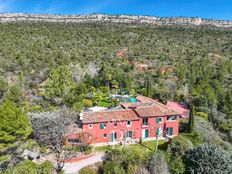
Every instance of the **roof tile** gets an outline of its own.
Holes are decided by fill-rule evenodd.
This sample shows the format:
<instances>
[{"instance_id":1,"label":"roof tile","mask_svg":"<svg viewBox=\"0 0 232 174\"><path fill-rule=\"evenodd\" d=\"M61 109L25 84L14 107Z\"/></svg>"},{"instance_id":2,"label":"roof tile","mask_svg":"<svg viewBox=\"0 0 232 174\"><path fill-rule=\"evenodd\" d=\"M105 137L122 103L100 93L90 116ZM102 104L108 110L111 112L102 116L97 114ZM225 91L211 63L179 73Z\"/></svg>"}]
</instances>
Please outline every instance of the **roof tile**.
<instances>
[{"instance_id":1,"label":"roof tile","mask_svg":"<svg viewBox=\"0 0 232 174\"><path fill-rule=\"evenodd\" d=\"M131 109L123 109L119 110L112 110L96 112L87 112L83 113L83 123L88 123L105 122L119 121L132 120L139 120L139 119L136 113Z\"/></svg>"}]
</instances>

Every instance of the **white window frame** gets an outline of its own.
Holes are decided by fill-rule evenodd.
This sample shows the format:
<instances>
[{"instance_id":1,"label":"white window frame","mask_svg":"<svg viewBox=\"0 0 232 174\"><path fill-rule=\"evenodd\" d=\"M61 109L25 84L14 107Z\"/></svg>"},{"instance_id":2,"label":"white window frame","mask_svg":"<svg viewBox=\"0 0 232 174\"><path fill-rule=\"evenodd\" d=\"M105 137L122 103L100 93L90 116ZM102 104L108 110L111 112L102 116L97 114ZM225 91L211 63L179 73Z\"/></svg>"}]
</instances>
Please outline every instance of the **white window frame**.
<instances>
[{"instance_id":1,"label":"white window frame","mask_svg":"<svg viewBox=\"0 0 232 174\"><path fill-rule=\"evenodd\" d=\"M108 138L107 137L107 133L104 133L103 136L104 139ZM106 136L105 137L105 135L106 135Z\"/></svg>"},{"instance_id":2,"label":"white window frame","mask_svg":"<svg viewBox=\"0 0 232 174\"><path fill-rule=\"evenodd\" d=\"M88 128L91 129L93 129L93 124L88 124Z\"/></svg>"},{"instance_id":3,"label":"white window frame","mask_svg":"<svg viewBox=\"0 0 232 174\"><path fill-rule=\"evenodd\" d=\"M114 122L114 128L117 128L118 127L118 123L116 122ZM116 123L116 127L115 125Z\"/></svg>"},{"instance_id":4,"label":"white window frame","mask_svg":"<svg viewBox=\"0 0 232 174\"><path fill-rule=\"evenodd\" d=\"M143 119L142 117L142 126L144 127L148 127L149 123L149 121L148 117L144 117ZM144 120L146 119L147 120L147 124L144 124L143 121Z\"/></svg>"},{"instance_id":5,"label":"white window frame","mask_svg":"<svg viewBox=\"0 0 232 174\"><path fill-rule=\"evenodd\" d=\"M178 120L178 116L174 115L169 117L169 118L173 118L170 120L169 121L167 116L167 119L168 123L169 122ZM174 117L176 119L173 119Z\"/></svg>"},{"instance_id":6,"label":"white window frame","mask_svg":"<svg viewBox=\"0 0 232 174\"><path fill-rule=\"evenodd\" d=\"M127 123L127 127L131 127L132 125L132 121L131 120L127 120L127 121L126 125ZM128 123L129 121L130 123L129 125Z\"/></svg>"}]
</instances>

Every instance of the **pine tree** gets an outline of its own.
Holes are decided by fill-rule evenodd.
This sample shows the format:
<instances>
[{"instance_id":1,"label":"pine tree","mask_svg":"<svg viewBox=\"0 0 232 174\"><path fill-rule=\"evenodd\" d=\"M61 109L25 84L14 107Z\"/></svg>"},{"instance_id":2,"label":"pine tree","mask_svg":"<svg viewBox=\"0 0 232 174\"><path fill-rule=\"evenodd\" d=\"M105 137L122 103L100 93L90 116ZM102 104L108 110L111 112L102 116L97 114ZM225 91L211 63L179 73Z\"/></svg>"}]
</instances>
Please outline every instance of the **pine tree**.
<instances>
[{"instance_id":1,"label":"pine tree","mask_svg":"<svg viewBox=\"0 0 232 174\"><path fill-rule=\"evenodd\" d=\"M6 147L10 144L12 144L19 140L25 139L30 135L32 131L29 120L25 112L24 112L22 107L18 106L13 102L9 100L6 99L2 104L0 107L0 118L1 122L0 131L0 140L2 147L6 146ZM1 151L1 146L0 149Z\"/></svg>"},{"instance_id":2,"label":"pine tree","mask_svg":"<svg viewBox=\"0 0 232 174\"><path fill-rule=\"evenodd\" d=\"M68 68L67 66L61 66L56 69L53 69L50 74L48 83L46 86L45 96L48 98L52 99L57 98L62 98L66 95L69 94L71 89L74 88L75 88L75 84L73 80L72 79L71 73Z\"/></svg>"}]
</instances>

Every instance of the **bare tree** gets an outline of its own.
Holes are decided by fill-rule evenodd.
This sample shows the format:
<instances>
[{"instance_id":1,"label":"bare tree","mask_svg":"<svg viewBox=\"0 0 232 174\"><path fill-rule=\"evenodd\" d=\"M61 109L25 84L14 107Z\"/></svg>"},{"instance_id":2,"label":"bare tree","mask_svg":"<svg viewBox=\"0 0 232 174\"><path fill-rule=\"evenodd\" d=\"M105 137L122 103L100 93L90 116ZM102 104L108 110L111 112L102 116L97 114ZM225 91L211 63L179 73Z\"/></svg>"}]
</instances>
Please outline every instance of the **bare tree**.
<instances>
[{"instance_id":1,"label":"bare tree","mask_svg":"<svg viewBox=\"0 0 232 174\"><path fill-rule=\"evenodd\" d=\"M53 112L47 112L39 114L32 114L31 117L31 121L33 129L33 134L38 143L45 145L51 149L55 154L56 158L56 169L59 173L60 172L64 166L65 161L69 158L69 156L67 152L65 147L64 136L66 135L68 126L74 120L75 116L69 112L65 110L61 110L63 111Z\"/></svg>"}]
</instances>

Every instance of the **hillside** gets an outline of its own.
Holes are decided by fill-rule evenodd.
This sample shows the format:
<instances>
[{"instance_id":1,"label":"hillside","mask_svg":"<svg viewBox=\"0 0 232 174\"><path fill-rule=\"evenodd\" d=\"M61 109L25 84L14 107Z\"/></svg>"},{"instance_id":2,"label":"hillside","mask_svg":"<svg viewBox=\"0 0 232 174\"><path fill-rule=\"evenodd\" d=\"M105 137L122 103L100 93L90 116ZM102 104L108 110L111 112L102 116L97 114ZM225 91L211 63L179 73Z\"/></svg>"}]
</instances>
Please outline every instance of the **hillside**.
<instances>
[{"instance_id":1,"label":"hillside","mask_svg":"<svg viewBox=\"0 0 232 174\"><path fill-rule=\"evenodd\" d=\"M190 154L199 152L201 160L207 160L211 170L211 163L217 164L216 159L223 157L223 165L231 171L231 159L232 127L232 36L231 21L218 21L195 18L162 18L134 16L89 15L70 16L48 15L1 14L0 19L0 119L3 126L0 126L0 146L0 171L11 170L11 166L16 166L16 173L25 173L25 169L42 171L42 173L52 173L53 165L47 162L38 164L22 159L21 153L25 149L38 153L45 157L55 155L57 171L62 170L63 152L70 154L85 155L92 151L92 146L76 147L72 148L64 147L63 135L70 131L76 131L81 119L79 121L80 112L93 106L115 109L123 99L114 98L111 96L129 94L132 100L138 95L144 95L166 104L168 100L184 103L191 106L191 125L187 123L188 119L180 121L180 135L170 141L160 141L158 156L154 155L155 141L151 141L143 144L133 145L128 148L111 149L107 147L102 148L109 150L109 159L99 168L107 173L153 173L158 168L163 171L169 171L173 173L184 173L190 170L192 165L187 164L198 160L185 159ZM214 158L212 162L211 151L203 158L201 152L211 148ZM205 143L210 143L221 147L215 147ZM188 131L191 126L193 131ZM203 167L209 167L204 163ZM150 151L146 146L151 147Z\"/></svg>"},{"instance_id":2,"label":"hillside","mask_svg":"<svg viewBox=\"0 0 232 174\"><path fill-rule=\"evenodd\" d=\"M34 88L47 79L51 69L56 68L62 65L68 65L72 72L74 79L79 82L88 74L92 77L97 74L100 75L99 69L106 67L105 71L111 72L116 81L120 80L124 85L130 82L122 82L129 79L120 79L129 76L132 83L129 85L138 92L144 91L144 77L147 71L142 71L143 67L150 67L150 71L156 94L166 89L161 93L171 100L176 95L182 95L186 85L198 95L203 95L206 99L205 106L212 102L212 97L217 99L212 103L217 104L217 108L231 115L230 109L230 100L226 94L230 93L231 85L231 74L232 30L228 29L218 30L211 29L189 28L177 26L147 26L124 24L117 25L113 24L91 24L59 23L4 23L0 25L0 40L2 44L0 46L0 71L10 84L14 84L19 80L18 75L23 72L26 79L25 84L27 88ZM167 67L174 68L176 77L172 79L160 76L159 70ZM173 81L177 76L179 81ZM209 94L205 94L208 89Z\"/></svg>"}]
</instances>

